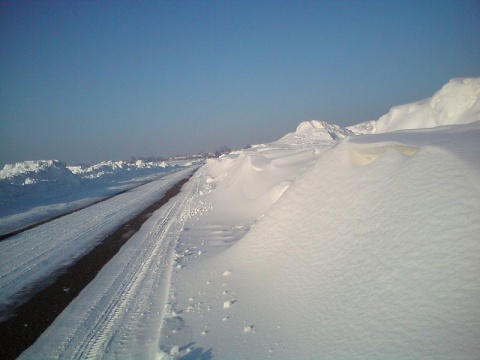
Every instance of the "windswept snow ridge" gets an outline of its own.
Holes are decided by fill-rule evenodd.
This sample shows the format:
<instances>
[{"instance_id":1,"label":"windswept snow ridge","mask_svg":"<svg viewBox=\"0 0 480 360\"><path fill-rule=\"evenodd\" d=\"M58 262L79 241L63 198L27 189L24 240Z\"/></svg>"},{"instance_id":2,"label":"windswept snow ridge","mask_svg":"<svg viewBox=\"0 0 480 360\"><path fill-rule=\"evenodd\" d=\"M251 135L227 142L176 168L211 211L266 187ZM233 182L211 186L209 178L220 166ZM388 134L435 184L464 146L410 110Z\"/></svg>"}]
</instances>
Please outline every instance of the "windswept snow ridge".
<instances>
[{"instance_id":1,"label":"windswept snow ridge","mask_svg":"<svg viewBox=\"0 0 480 360\"><path fill-rule=\"evenodd\" d=\"M211 161L202 169L205 183L195 206L203 211L189 220L179 240L170 301L172 317L165 319L161 341L162 349L179 357L195 352L220 358L303 358L307 359L370 358L395 358L476 359L480 350L480 284L477 278L480 271L480 164L480 122L461 116L448 121L468 124L354 137L342 131L331 134L332 128L321 122L308 122L275 143L255 146L248 150ZM266 196L275 188L287 182L288 186L275 197ZM376 125L370 123L349 128L353 132ZM424 128L426 123L416 122L411 127Z\"/></svg>"},{"instance_id":2,"label":"windswept snow ridge","mask_svg":"<svg viewBox=\"0 0 480 360\"><path fill-rule=\"evenodd\" d=\"M289 133L276 142L279 143L284 143L291 147L295 145L299 147L309 147L325 145L329 144L334 140L344 139L348 136L354 135L354 133L347 128L343 128L337 125L332 125L323 121L313 120L311 121L301 122L294 133Z\"/></svg>"},{"instance_id":3,"label":"windswept snow ridge","mask_svg":"<svg viewBox=\"0 0 480 360\"><path fill-rule=\"evenodd\" d=\"M480 335L480 286L477 275L480 270L480 246L477 238L480 233L480 186L478 164L468 162L468 152L479 153L480 124L463 126L462 132L445 129L443 147L429 142L429 135L419 139L414 133L406 144L393 136L386 142L365 138L343 142L322 155L314 167L294 182L285 194L244 238L209 263L198 263L182 280L183 284L200 272L215 279L214 273L226 268L233 269L227 289L236 296L235 310L229 314L233 328L225 326L211 331L212 341L200 342L205 348L214 347L217 336L221 342L229 340L221 334L239 331L243 321L254 324L257 330L254 348L249 349L247 358L259 358L272 353L282 358L313 354L320 358L345 358L363 356L367 358L388 358L392 356L415 358L475 359L480 350L477 339ZM241 352L244 344L231 341L227 351ZM208 319L193 318L192 323L208 323ZM450 148L459 146L462 141L462 151L454 153ZM225 348L220 346L216 353L226 356ZM215 295L203 301L215 302ZM182 287L183 291L192 292L188 287ZM222 286L219 280L217 294Z\"/></svg>"},{"instance_id":4,"label":"windswept snow ridge","mask_svg":"<svg viewBox=\"0 0 480 360\"><path fill-rule=\"evenodd\" d=\"M379 119L374 130L375 133L382 133L405 129L431 128L444 125L463 124L474 122L480 120L480 78L469 78L467 79L453 79L443 87L430 98L420 101L408 104L393 107L390 112Z\"/></svg>"},{"instance_id":5,"label":"windswept snow ridge","mask_svg":"<svg viewBox=\"0 0 480 360\"><path fill-rule=\"evenodd\" d=\"M0 172L0 179L2 184L21 185L31 185L33 184L53 182L60 183L67 183L79 184L80 179L76 176L67 168L66 164L56 160L41 160L39 161L26 161L21 163L7 164Z\"/></svg>"}]
</instances>

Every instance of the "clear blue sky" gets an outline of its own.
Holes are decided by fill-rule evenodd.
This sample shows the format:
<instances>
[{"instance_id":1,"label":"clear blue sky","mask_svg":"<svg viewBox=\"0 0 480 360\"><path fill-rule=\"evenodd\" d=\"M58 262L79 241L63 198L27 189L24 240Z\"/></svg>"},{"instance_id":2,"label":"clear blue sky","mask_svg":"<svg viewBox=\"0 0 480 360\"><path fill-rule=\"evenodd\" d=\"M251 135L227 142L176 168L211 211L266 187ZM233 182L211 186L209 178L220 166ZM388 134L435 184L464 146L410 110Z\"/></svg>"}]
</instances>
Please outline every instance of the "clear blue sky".
<instances>
[{"instance_id":1,"label":"clear blue sky","mask_svg":"<svg viewBox=\"0 0 480 360\"><path fill-rule=\"evenodd\" d=\"M261 1L180 1L6 1L0 0L0 164L33 159L58 159L71 163L124 159L134 156L164 155L213 151L224 144L236 149L246 145L276 140L305 120L318 119L341 125L349 125L380 117L393 106L429 97L452 77L480 77L480 1L447 1L398 1L390 0L368 1Z\"/></svg>"}]
</instances>

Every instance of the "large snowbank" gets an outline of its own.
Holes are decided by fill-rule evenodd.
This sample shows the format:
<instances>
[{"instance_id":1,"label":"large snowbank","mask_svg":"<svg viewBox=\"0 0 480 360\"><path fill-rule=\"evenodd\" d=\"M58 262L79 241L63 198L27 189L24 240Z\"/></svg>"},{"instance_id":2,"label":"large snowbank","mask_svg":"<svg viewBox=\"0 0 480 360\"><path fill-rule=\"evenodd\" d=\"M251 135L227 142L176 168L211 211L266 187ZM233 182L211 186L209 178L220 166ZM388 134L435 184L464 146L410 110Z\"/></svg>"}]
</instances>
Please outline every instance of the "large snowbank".
<instances>
[{"instance_id":1,"label":"large snowbank","mask_svg":"<svg viewBox=\"0 0 480 360\"><path fill-rule=\"evenodd\" d=\"M196 344L189 350L221 358L300 358L304 359L385 358L476 359L480 350L480 284L477 279L480 272L480 162L480 126L475 113L464 108L448 119L456 125L427 129L358 136L351 133L368 134L376 122L370 122L344 130L319 121L306 122L277 142L255 146L250 149L211 161L202 169L206 184L179 243L177 265L173 280L174 291L170 301L172 315L165 320L161 345L166 353L186 355L188 344ZM412 112L413 120L409 121L406 112L401 119L414 128L433 127L432 123ZM451 96L440 96L435 109L454 108ZM473 80L462 80L462 84L472 84Z\"/></svg>"},{"instance_id":2,"label":"large snowbank","mask_svg":"<svg viewBox=\"0 0 480 360\"><path fill-rule=\"evenodd\" d=\"M82 187L82 179L67 168L65 163L55 160L42 160L38 161L28 161L12 164L6 164L0 172L0 213L4 216L16 211L15 209L23 205L37 202L43 199L55 197L71 192L75 192Z\"/></svg>"},{"instance_id":3,"label":"large snowbank","mask_svg":"<svg viewBox=\"0 0 480 360\"><path fill-rule=\"evenodd\" d=\"M28 161L12 164L6 164L0 172L0 183L14 185L29 185L41 183L55 183L57 186L64 183L75 184L80 184L82 179L107 178L111 180L118 180L121 178L138 176L140 174L145 173L145 170L152 170L163 169L170 166L167 162L146 162L139 160L133 163L121 161L105 161L95 165L87 167L77 166L68 166L64 163L57 160L40 160L38 161Z\"/></svg>"},{"instance_id":4,"label":"large snowbank","mask_svg":"<svg viewBox=\"0 0 480 360\"><path fill-rule=\"evenodd\" d=\"M132 176L134 171L137 176L138 172L148 170L163 169L169 166L166 162L145 162L141 160L137 160L136 162L132 163L121 161L105 161L95 165L86 168L81 172L82 178L90 179L99 178L115 178Z\"/></svg>"},{"instance_id":5,"label":"large snowbank","mask_svg":"<svg viewBox=\"0 0 480 360\"><path fill-rule=\"evenodd\" d=\"M81 180L76 176L67 168L66 164L56 160L42 160L38 161L28 161L12 164L6 164L2 170L0 170L0 184L23 185L30 185L45 182L54 182L58 184L78 184Z\"/></svg>"},{"instance_id":6,"label":"large snowbank","mask_svg":"<svg viewBox=\"0 0 480 360\"><path fill-rule=\"evenodd\" d=\"M480 78L468 78L466 79L453 79L445 85L430 98L420 101L394 107L386 114L379 119L374 130L375 133L382 133L405 129L430 128L443 125L464 124L480 120Z\"/></svg>"},{"instance_id":7,"label":"large snowbank","mask_svg":"<svg viewBox=\"0 0 480 360\"><path fill-rule=\"evenodd\" d=\"M310 121L306 121L299 124L295 132L286 135L275 143L284 143L290 146L297 145L297 147L308 147L325 145L330 143L334 140L342 139L346 137L355 134L347 128L343 128L337 125L329 124L323 121L315 120Z\"/></svg>"},{"instance_id":8,"label":"large snowbank","mask_svg":"<svg viewBox=\"0 0 480 360\"><path fill-rule=\"evenodd\" d=\"M356 135L359 135L372 134L377 122L376 120L370 120L372 121L368 121L364 122L351 126L346 127L346 129L352 132Z\"/></svg>"},{"instance_id":9,"label":"large snowbank","mask_svg":"<svg viewBox=\"0 0 480 360\"><path fill-rule=\"evenodd\" d=\"M461 133L445 135L448 143L434 146L413 136L409 143L377 142L374 138L342 143L321 157L311 170L295 181L284 195L243 239L215 259L218 272L228 268L231 272L229 290L235 292L236 310L230 312L255 327L263 345L249 351L249 358L259 358L271 349L281 357L289 358L301 354L307 358L313 354L320 358L387 358L395 355L412 358L474 358L479 353L480 321L480 246L477 238L480 233L480 196L479 165L468 161L468 153L479 153L480 123L465 127ZM204 263L199 267L211 276L211 264ZM461 151L466 157L450 150L462 142ZM211 336L222 336L216 332Z\"/></svg>"},{"instance_id":10,"label":"large snowbank","mask_svg":"<svg viewBox=\"0 0 480 360\"><path fill-rule=\"evenodd\" d=\"M210 215L219 219L228 219L232 222L237 222L253 221L264 213L278 200L291 184L295 180L311 166L325 147L333 144L338 140L354 134L348 130L336 125L331 125L322 121L315 120L300 123L295 132L287 134L275 143L258 145L246 150L225 155L217 159L209 159L204 169L206 173L209 190L215 189L210 194L206 195L204 201L217 204Z\"/></svg>"}]
</instances>

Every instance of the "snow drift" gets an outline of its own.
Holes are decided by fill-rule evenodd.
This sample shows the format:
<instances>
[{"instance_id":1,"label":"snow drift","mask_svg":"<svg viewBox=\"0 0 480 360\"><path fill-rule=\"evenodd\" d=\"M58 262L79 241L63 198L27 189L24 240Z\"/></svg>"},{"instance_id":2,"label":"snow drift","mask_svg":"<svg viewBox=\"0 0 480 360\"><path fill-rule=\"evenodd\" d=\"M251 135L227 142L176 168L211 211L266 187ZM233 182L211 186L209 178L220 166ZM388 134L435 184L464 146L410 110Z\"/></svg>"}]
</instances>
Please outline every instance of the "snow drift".
<instances>
[{"instance_id":1,"label":"snow drift","mask_svg":"<svg viewBox=\"0 0 480 360\"><path fill-rule=\"evenodd\" d=\"M51 183L55 182L57 185L62 184L77 184L80 182L78 177L73 174L67 167L66 164L57 160L42 160L38 161L28 161L12 164L6 164L2 170L0 170L0 184L23 185L29 185L43 183Z\"/></svg>"},{"instance_id":2,"label":"snow drift","mask_svg":"<svg viewBox=\"0 0 480 360\"><path fill-rule=\"evenodd\" d=\"M432 128L437 126L459 124L464 124L480 120L480 78L468 78L466 79L452 79L430 98L420 101L394 107L386 114L379 119L374 130L375 133L382 133L405 129Z\"/></svg>"},{"instance_id":3,"label":"snow drift","mask_svg":"<svg viewBox=\"0 0 480 360\"><path fill-rule=\"evenodd\" d=\"M269 345L279 354L289 357L302 352L318 354L319 358L358 357L360 353L370 357L385 358L394 354L422 358L474 358L480 349L476 341L480 335L480 285L478 281L480 270L480 247L478 241L480 230L480 183L469 162L464 162L446 147L432 148L429 143L412 142L415 150L409 155L390 143L367 143L363 140L361 150L380 154L375 160L364 164L352 161L351 154L358 149L355 143L345 142L323 155L311 170L296 181L284 195L244 238L218 258L220 268L230 268L238 282L238 312L247 314L260 333L271 334L277 333L275 341L283 344L282 348ZM478 142L471 138L462 149L480 153ZM464 127L463 132L474 132L476 138L480 139L480 125ZM285 329L279 333L277 325Z\"/></svg>"},{"instance_id":4,"label":"snow drift","mask_svg":"<svg viewBox=\"0 0 480 360\"><path fill-rule=\"evenodd\" d=\"M34 202L41 198L49 197L53 197L70 192L75 192L82 184L81 178L72 173L66 166L66 164L56 160L42 160L38 161L27 161L19 163L5 165L0 172L0 210L5 213L13 211L12 208L21 204Z\"/></svg>"},{"instance_id":5,"label":"snow drift","mask_svg":"<svg viewBox=\"0 0 480 360\"><path fill-rule=\"evenodd\" d=\"M139 159L135 162L115 161L105 161L95 165L89 166L68 166L64 163L57 160L41 160L37 161L28 161L12 164L6 164L0 172L0 181L2 184L19 185L29 185L41 183L54 183L57 185L66 183L79 184L82 179L87 179L104 178L101 180L110 180L117 181L121 179L144 175L148 170L153 171L160 169L164 169L173 166L165 162L145 162Z\"/></svg>"},{"instance_id":6,"label":"snow drift","mask_svg":"<svg viewBox=\"0 0 480 360\"><path fill-rule=\"evenodd\" d=\"M170 300L173 316L165 321L161 343L166 352L193 343L221 358L390 358L475 359L480 350L480 284L477 279L480 272L480 163L480 124L477 120L478 99L471 103L477 79L452 80L430 100L402 107L379 120L344 129L319 121L303 122L294 132L271 144L264 144L208 162L204 169L204 194L197 199L197 206L204 213L187 221L188 230L180 240L177 269L173 279L175 294ZM418 128L433 127L447 122L454 126L379 134L407 127ZM355 133L367 134L377 126L377 134L356 137ZM171 327L174 317L184 325Z\"/></svg>"},{"instance_id":7,"label":"snow drift","mask_svg":"<svg viewBox=\"0 0 480 360\"><path fill-rule=\"evenodd\" d=\"M333 140L338 140L354 134L351 130L336 125L332 125L323 121L315 120L307 121L300 123L294 133L289 133L276 142L279 143L285 143L291 146L295 144L301 147L308 147L324 145L329 143Z\"/></svg>"},{"instance_id":8,"label":"snow drift","mask_svg":"<svg viewBox=\"0 0 480 360\"><path fill-rule=\"evenodd\" d=\"M102 178L103 182L106 178L117 180L120 178L125 178L133 176L138 176L149 171L158 169L162 169L171 166L165 162L145 162L141 160L137 160L136 162L132 163L121 161L105 161L81 170L76 169L76 172L81 175L85 179L93 179Z\"/></svg>"}]
</instances>

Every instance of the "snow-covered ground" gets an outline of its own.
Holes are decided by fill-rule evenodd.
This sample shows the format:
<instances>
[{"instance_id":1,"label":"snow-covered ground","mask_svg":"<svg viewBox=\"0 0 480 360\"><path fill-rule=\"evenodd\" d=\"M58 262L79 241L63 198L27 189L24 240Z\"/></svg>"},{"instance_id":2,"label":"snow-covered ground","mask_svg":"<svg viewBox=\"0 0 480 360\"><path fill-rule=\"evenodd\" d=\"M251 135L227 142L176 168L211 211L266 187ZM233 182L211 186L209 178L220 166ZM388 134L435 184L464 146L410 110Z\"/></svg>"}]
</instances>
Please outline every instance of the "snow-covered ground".
<instances>
[{"instance_id":1,"label":"snow-covered ground","mask_svg":"<svg viewBox=\"0 0 480 360\"><path fill-rule=\"evenodd\" d=\"M367 122L346 129L319 121L307 121L275 143L258 145L211 160L199 169L177 197L157 211L33 345L22 354L22 358L102 358L263 359L268 357L283 359L477 359L480 352L480 171L480 79L453 79L431 98L395 108L376 122ZM26 251L34 240L22 245Z\"/></svg>"},{"instance_id":2,"label":"snow-covered ground","mask_svg":"<svg viewBox=\"0 0 480 360\"><path fill-rule=\"evenodd\" d=\"M107 200L55 220L0 242L0 261L2 265L0 269L0 321L12 315L11 307L27 300L32 293L32 289L40 289L54 280L58 270L63 269L88 252L104 238L125 222L162 197L171 186L192 172L192 168L187 168L114 197Z\"/></svg>"},{"instance_id":3,"label":"snow-covered ground","mask_svg":"<svg viewBox=\"0 0 480 360\"><path fill-rule=\"evenodd\" d=\"M173 171L181 169L185 164L158 162L144 162L139 160L134 163L129 163L121 161L106 161L89 167L71 166L56 160L39 160L5 165L0 172L0 235L8 233L29 225L49 219L78 209L123 191L159 178Z\"/></svg>"}]
</instances>

